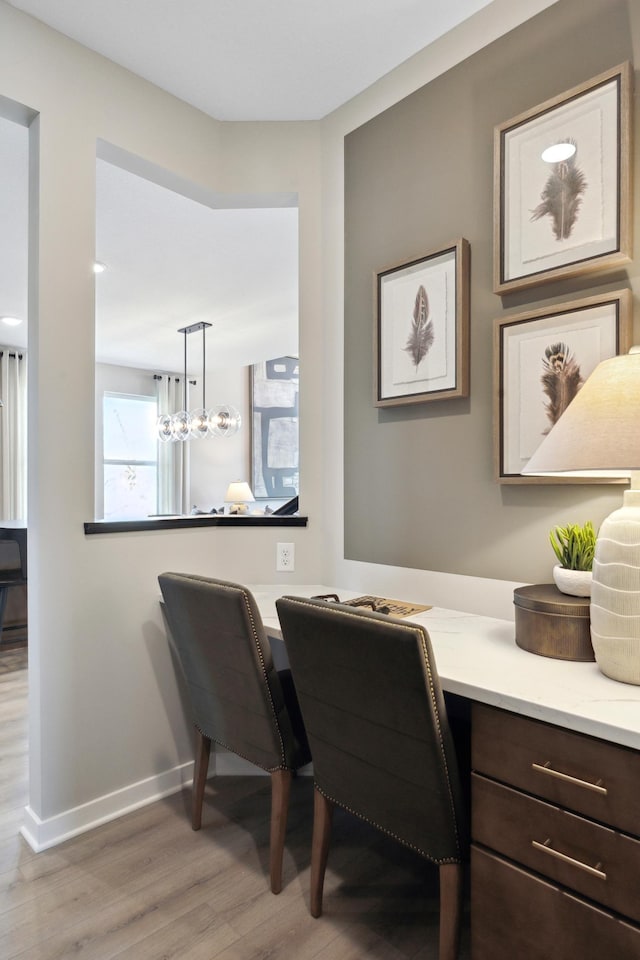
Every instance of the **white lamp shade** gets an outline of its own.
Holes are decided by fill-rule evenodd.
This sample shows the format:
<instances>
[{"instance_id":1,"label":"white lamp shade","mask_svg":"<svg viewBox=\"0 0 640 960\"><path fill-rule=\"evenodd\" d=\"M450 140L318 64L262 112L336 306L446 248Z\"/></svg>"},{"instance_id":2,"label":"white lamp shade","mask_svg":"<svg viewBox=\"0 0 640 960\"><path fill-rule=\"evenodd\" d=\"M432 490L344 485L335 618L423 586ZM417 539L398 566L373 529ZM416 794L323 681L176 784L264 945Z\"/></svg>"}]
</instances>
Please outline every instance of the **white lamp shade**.
<instances>
[{"instance_id":1,"label":"white lamp shade","mask_svg":"<svg viewBox=\"0 0 640 960\"><path fill-rule=\"evenodd\" d=\"M538 448L522 471L526 475L543 475L556 473L569 476L618 477L630 476L633 471L640 470L640 352L617 356L600 363Z\"/></svg>"},{"instance_id":2,"label":"white lamp shade","mask_svg":"<svg viewBox=\"0 0 640 960\"><path fill-rule=\"evenodd\" d=\"M254 501L254 497L248 482L244 481L235 481L230 483L225 496L225 502L230 503L245 503Z\"/></svg>"}]
</instances>

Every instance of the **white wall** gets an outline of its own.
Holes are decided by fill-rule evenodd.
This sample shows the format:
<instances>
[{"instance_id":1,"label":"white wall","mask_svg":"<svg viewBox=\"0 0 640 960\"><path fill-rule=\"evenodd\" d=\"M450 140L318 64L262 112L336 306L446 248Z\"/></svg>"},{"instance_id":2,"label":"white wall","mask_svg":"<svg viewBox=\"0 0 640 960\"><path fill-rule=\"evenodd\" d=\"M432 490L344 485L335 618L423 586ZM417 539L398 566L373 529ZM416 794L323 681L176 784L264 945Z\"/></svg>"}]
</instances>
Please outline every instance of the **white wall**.
<instances>
[{"instance_id":1,"label":"white wall","mask_svg":"<svg viewBox=\"0 0 640 960\"><path fill-rule=\"evenodd\" d=\"M316 124L251 125L251 130L220 124L54 32L6 4L0 2L0 95L39 113L31 127L35 183L39 196L39 231L32 234L30 325L30 481L29 500L30 602L30 800L25 824L34 846L42 846L176 786L191 758L191 739L168 651L158 603L157 574L170 568L257 582L275 579L275 542L283 536L279 530L208 529L84 537L83 522L92 518L94 506L94 300L95 174L96 140L100 138L210 190L221 192L295 192L299 197L300 227L301 355L322 356L319 130ZM314 436L303 448L303 509L317 521L286 533L296 545L296 574L276 576L285 583L303 579L319 580L322 567L322 525L321 448ZM302 385L304 416L319 421L320 364Z\"/></svg>"},{"instance_id":2,"label":"white wall","mask_svg":"<svg viewBox=\"0 0 640 960\"><path fill-rule=\"evenodd\" d=\"M190 773L191 743L160 617L156 577L163 569L194 571L252 582L334 582L401 593L395 586L410 576L432 603L456 596L455 579L412 571L374 570L342 560L342 139L344 134L547 4L550 0L500 0L322 123L229 124L216 122L0 1L0 96L39 112L32 126L33 181L39 195L39 225L32 233L30 301L30 483L29 520L30 582L30 797L25 829L34 846L44 846L173 788ZM309 528L286 530L296 547L296 574L274 573L276 530L200 529L84 537L83 522L93 516L94 484L94 283L93 272L96 139L101 139L210 190L246 192L292 191L298 194L300 251L301 463L301 509L311 517ZM480 582L466 608L479 605L486 585ZM499 586L501 599L510 587Z\"/></svg>"}]
</instances>

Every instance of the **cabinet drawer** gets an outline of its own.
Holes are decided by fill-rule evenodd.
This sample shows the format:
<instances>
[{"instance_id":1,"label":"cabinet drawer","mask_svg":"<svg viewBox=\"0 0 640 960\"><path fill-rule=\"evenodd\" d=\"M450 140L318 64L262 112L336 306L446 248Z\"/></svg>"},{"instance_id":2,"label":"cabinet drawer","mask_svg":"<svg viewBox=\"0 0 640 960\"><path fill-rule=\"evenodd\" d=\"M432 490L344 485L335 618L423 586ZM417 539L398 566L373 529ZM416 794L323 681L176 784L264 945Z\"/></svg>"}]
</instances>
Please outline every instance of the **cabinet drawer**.
<instances>
[{"instance_id":1,"label":"cabinet drawer","mask_svg":"<svg viewBox=\"0 0 640 960\"><path fill-rule=\"evenodd\" d=\"M474 842L481 843L537 872L633 919L640 923L640 841L636 840L543 801L535 799L503 785L474 774L472 780L472 835Z\"/></svg>"},{"instance_id":2,"label":"cabinet drawer","mask_svg":"<svg viewBox=\"0 0 640 960\"><path fill-rule=\"evenodd\" d=\"M637 836L640 832L640 755L637 751L484 705L474 703L472 717L472 768L476 771Z\"/></svg>"},{"instance_id":3,"label":"cabinet drawer","mask_svg":"<svg viewBox=\"0 0 640 960\"><path fill-rule=\"evenodd\" d=\"M473 960L579 960L602 960L605 956L619 960L637 960L640 956L640 928L591 905L551 883L542 880L473 845L471 852L471 943Z\"/></svg>"}]
</instances>

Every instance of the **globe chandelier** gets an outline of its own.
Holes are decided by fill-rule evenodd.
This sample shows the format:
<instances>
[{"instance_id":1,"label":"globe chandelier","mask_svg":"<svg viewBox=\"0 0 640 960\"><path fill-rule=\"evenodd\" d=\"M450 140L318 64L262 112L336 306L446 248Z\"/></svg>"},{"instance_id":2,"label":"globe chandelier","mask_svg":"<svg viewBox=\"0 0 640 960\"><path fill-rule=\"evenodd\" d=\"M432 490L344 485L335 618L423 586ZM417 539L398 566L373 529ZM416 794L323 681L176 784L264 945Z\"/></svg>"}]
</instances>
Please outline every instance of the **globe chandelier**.
<instances>
[{"instance_id":1,"label":"globe chandelier","mask_svg":"<svg viewBox=\"0 0 640 960\"><path fill-rule=\"evenodd\" d=\"M220 438L227 438L236 434L241 426L241 415L236 408L228 404L222 404L206 409L206 358L205 343L206 329L212 325L206 322L198 322L176 331L184 335L184 361L183 408L179 413L160 415L156 425L158 439L162 442L175 442L193 439ZM188 381L187 376L187 339L189 334L202 330L202 407L188 411L187 406Z\"/></svg>"}]
</instances>

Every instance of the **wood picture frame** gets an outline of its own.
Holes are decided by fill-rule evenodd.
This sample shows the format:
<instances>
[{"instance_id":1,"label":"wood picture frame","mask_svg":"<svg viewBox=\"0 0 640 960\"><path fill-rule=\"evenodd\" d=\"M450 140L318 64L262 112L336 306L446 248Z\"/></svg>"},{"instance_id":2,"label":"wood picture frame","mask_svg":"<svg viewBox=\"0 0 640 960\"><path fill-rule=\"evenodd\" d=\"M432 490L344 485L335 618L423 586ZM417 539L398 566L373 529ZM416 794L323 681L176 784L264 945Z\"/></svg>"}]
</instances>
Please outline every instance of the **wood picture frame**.
<instances>
[{"instance_id":1,"label":"wood picture frame","mask_svg":"<svg viewBox=\"0 0 640 960\"><path fill-rule=\"evenodd\" d=\"M470 248L467 240L461 238L450 244L435 249L419 257L383 269L374 273L374 406L386 407L463 397L469 394L469 308Z\"/></svg>"},{"instance_id":2,"label":"wood picture frame","mask_svg":"<svg viewBox=\"0 0 640 960\"><path fill-rule=\"evenodd\" d=\"M547 282L613 268L630 261L632 254L632 189L631 160L632 68L628 61L495 127L494 132L494 292L502 294ZM547 154L548 149L574 150L573 155L562 159Z\"/></svg>"},{"instance_id":3,"label":"wood picture frame","mask_svg":"<svg viewBox=\"0 0 640 960\"><path fill-rule=\"evenodd\" d=\"M606 293L560 304L552 308L542 308L496 319L494 327L494 450L495 478L502 483L612 483L620 480L541 476L523 476L521 471L577 391L600 361L629 350L632 338L632 295L629 289Z\"/></svg>"}]
</instances>

